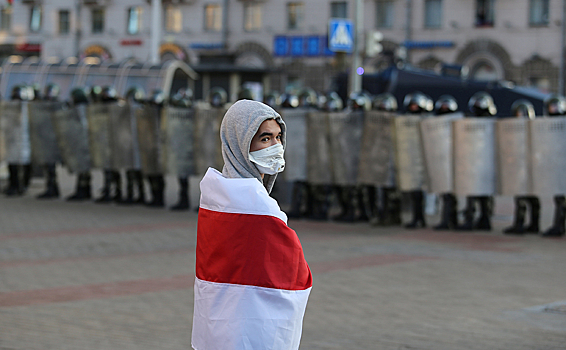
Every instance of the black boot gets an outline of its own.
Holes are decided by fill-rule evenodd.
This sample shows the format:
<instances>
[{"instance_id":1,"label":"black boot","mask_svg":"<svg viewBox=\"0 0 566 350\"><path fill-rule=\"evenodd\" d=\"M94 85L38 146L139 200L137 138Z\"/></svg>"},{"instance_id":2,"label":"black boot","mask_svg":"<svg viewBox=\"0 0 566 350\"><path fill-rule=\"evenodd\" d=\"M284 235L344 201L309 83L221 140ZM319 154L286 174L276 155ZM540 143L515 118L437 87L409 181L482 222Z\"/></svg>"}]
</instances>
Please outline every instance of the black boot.
<instances>
[{"instance_id":1,"label":"black boot","mask_svg":"<svg viewBox=\"0 0 566 350\"><path fill-rule=\"evenodd\" d=\"M134 170L134 177L135 181L137 184L138 191L138 195L137 199L134 200L135 204L145 204L145 191L144 180L142 172L140 170L136 170L135 172Z\"/></svg>"},{"instance_id":2,"label":"black boot","mask_svg":"<svg viewBox=\"0 0 566 350\"><path fill-rule=\"evenodd\" d=\"M161 175L153 175L148 177L150 180L150 185L152 188L151 190L152 194L152 198L151 202L147 203L147 206L155 208L160 208L164 207L164 192L165 186L164 177Z\"/></svg>"},{"instance_id":3,"label":"black boot","mask_svg":"<svg viewBox=\"0 0 566 350\"><path fill-rule=\"evenodd\" d=\"M529 225L526 229L526 233L538 234L540 229L539 230L540 212L540 202L538 198L534 196L531 196L527 198L530 205L530 211L531 209L530 216L530 221Z\"/></svg>"},{"instance_id":4,"label":"black boot","mask_svg":"<svg viewBox=\"0 0 566 350\"><path fill-rule=\"evenodd\" d=\"M76 192L72 195L66 198L66 200L71 201L78 201L89 200L92 198L91 189L91 177L90 173L86 172L87 173L79 173L77 179Z\"/></svg>"},{"instance_id":5,"label":"black boot","mask_svg":"<svg viewBox=\"0 0 566 350\"><path fill-rule=\"evenodd\" d=\"M315 185L312 189L313 200L312 213L311 219L319 221L324 221L328 220L329 198L331 190L331 186L321 185Z\"/></svg>"},{"instance_id":6,"label":"black boot","mask_svg":"<svg viewBox=\"0 0 566 350\"><path fill-rule=\"evenodd\" d=\"M514 221L513 225L507 228L502 231L506 234L518 234L520 235L525 233L525 229L524 224L527 207L526 205L526 201L524 197L516 196L515 199L515 214Z\"/></svg>"},{"instance_id":7,"label":"black boot","mask_svg":"<svg viewBox=\"0 0 566 350\"><path fill-rule=\"evenodd\" d=\"M340 213L332 217L333 220L343 222L354 222L355 209L354 206L354 194L355 190L353 186L336 186L336 195L339 203L340 209Z\"/></svg>"},{"instance_id":8,"label":"black boot","mask_svg":"<svg viewBox=\"0 0 566 350\"><path fill-rule=\"evenodd\" d=\"M424 214L424 192L420 190L416 190L411 192L412 209L412 213L413 217L412 221L404 226L407 228L416 228L420 227L424 228L426 225Z\"/></svg>"},{"instance_id":9,"label":"black boot","mask_svg":"<svg viewBox=\"0 0 566 350\"><path fill-rule=\"evenodd\" d=\"M119 171L112 171L112 181L114 189L114 191L112 195L112 201L116 203L120 203L123 201L122 194L122 188L121 175Z\"/></svg>"},{"instance_id":10,"label":"black boot","mask_svg":"<svg viewBox=\"0 0 566 350\"><path fill-rule=\"evenodd\" d=\"M112 201L111 192L111 186L113 182L113 171L109 170L104 170L103 175L103 187L101 190L101 196L96 199L95 198L95 203L99 203L104 204L109 203Z\"/></svg>"},{"instance_id":11,"label":"black boot","mask_svg":"<svg viewBox=\"0 0 566 350\"><path fill-rule=\"evenodd\" d=\"M543 237L559 237L564 236L565 232L566 208L566 204L565 202L566 198L563 196L554 196L555 207L555 211L554 215L553 224L550 228L541 235Z\"/></svg>"},{"instance_id":12,"label":"black boot","mask_svg":"<svg viewBox=\"0 0 566 350\"><path fill-rule=\"evenodd\" d=\"M288 218L300 218L302 215L302 210L304 187L304 182L299 181L295 181L292 185L291 206L288 215L287 213Z\"/></svg>"},{"instance_id":13,"label":"black boot","mask_svg":"<svg viewBox=\"0 0 566 350\"><path fill-rule=\"evenodd\" d=\"M47 164L45 166L46 188L45 192L41 194L36 197L38 199L49 199L58 198L60 195L56 177L56 168L55 164Z\"/></svg>"},{"instance_id":14,"label":"black boot","mask_svg":"<svg viewBox=\"0 0 566 350\"><path fill-rule=\"evenodd\" d=\"M492 208L492 198L488 196L482 196L479 198L480 208L480 216L478 220L474 225L474 229L479 230L491 231L491 224L490 220Z\"/></svg>"},{"instance_id":15,"label":"black boot","mask_svg":"<svg viewBox=\"0 0 566 350\"><path fill-rule=\"evenodd\" d=\"M358 214L355 219L355 221L360 221L365 222L369 221L370 217L373 217L373 209L375 205L375 187L371 186L358 186L356 189L357 204L358 210Z\"/></svg>"},{"instance_id":16,"label":"black boot","mask_svg":"<svg viewBox=\"0 0 566 350\"><path fill-rule=\"evenodd\" d=\"M21 189L22 193L25 193L31 182L32 174L32 168L31 164L26 164L22 166L23 173L22 180L22 184Z\"/></svg>"},{"instance_id":17,"label":"black boot","mask_svg":"<svg viewBox=\"0 0 566 350\"><path fill-rule=\"evenodd\" d=\"M457 219L457 202L456 197L450 193L446 193L441 196L442 213L441 211L441 222L437 225L432 228L438 230L447 230L454 229L458 226Z\"/></svg>"},{"instance_id":18,"label":"black boot","mask_svg":"<svg viewBox=\"0 0 566 350\"><path fill-rule=\"evenodd\" d=\"M470 196L469 195L466 199L466 207L464 210L464 222L463 224L458 226L456 230L470 231L474 229L474 220L476 209L475 207L476 197Z\"/></svg>"},{"instance_id":19,"label":"black boot","mask_svg":"<svg viewBox=\"0 0 566 350\"><path fill-rule=\"evenodd\" d=\"M120 204L125 205L130 205L134 204L134 191L135 171L133 170L126 170L126 198L121 201Z\"/></svg>"},{"instance_id":20,"label":"black boot","mask_svg":"<svg viewBox=\"0 0 566 350\"><path fill-rule=\"evenodd\" d=\"M188 178L186 177L180 177L178 178L179 184L179 198L178 203L174 206L169 209L176 211L187 210L189 209L189 189Z\"/></svg>"},{"instance_id":21,"label":"black boot","mask_svg":"<svg viewBox=\"0 0 566 350\"><path fill-rule=\"evenodd\" d=\"M400 225L402 224L401 215L401 202L400 193L394 188L388 188L384 187L380 189L379 201L378 199L379 204L376 210L376 215L373 216L377 218L377 220L372 221L372 224L377 225L383 226Z\"/></svg>"},{"instance_id":22,"label":"black boot","mask_svg":"<svg viewBox=\"0 0 566 350\"><path fill-rule=\"evenodd\" d=\"M8 187L4 191L5 196L16 196L22 194L22 189L20 185L19 170L19 165L15 164L8 164L8 170L9 174Z\"/></svg>"}]
</instances>

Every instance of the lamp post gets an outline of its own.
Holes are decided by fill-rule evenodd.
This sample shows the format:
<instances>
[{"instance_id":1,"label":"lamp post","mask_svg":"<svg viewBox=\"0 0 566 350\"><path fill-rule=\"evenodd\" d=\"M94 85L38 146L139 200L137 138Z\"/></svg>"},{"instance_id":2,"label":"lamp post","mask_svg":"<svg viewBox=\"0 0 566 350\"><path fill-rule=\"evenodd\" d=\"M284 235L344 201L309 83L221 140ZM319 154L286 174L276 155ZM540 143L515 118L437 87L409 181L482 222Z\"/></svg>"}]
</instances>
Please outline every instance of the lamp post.
<instances>
[{"instance_id":1,"label":"lamp post","mask_svg":"<svg viewBox=\"0 0 566 350\"><path fill-rule=\"evenodd\" d=\"M162 25L161 21L162 17L162 7L161 0L152 0L151 4L152 6L152 12L151 35L151 45L150 58L152 63L157 64L160 62L159 51L159 47L161 39L161 31Z\"/></svg>"},{"instance_id":2,"label":"lamp post","mask_svg":"<svg viewBox=\"0 0 566 350\"><path fill-rule=\"evenodd\" d=\"M362 87L362 76L358 73L358 69L361 65L362 62L361 57L361 49L363 38L363 32L364 28L363 24L364 6L363 0L356 0L355 5L355 19L354 23L355 33L354 44L354 48L352 56L352 63L350 71L350 82L349 93L361 91Z\"/></svg>"}]
</instances>

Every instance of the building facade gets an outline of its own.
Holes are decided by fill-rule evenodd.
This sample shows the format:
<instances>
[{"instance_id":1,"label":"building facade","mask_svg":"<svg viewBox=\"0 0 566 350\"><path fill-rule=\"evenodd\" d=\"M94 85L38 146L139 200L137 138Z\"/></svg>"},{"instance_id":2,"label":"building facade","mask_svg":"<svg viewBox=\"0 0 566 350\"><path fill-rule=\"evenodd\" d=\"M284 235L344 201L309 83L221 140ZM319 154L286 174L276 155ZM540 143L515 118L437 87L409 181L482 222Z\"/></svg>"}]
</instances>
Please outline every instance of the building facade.
<instances>
[{"instance_id":1,"label":"building facade","mask_svg":"<svg viewBox=\"0 0 566 350\"><path fill-rule=\"evenodd\" d=\"M184 60L201 74L197 97L215 86L225 86L234 95L238 86L247 81L261 85L263 91L272 90L284 91L309 86L321 91L329 89L334 75L346 69L351 56L337 55L328 50L328 22L330 18L354 18L354 1L296 0L163 0L163 23L160 55L162 59L174 58ZM383 33L383 52L375 57L364 57L362 61L366 72L374 72L391 63L395 55L418 67L436 69L443 63L462 65L472 79L505 80L551 92L558 90L562 49L562 2L549 0L364 0L364 29L366 33L377 30ZM0 58L13 55L49 57L91 56L118 61L133 57L143 61L150 59L151 25L151 0L0 0Z\"/></svg>"}]
</instances>

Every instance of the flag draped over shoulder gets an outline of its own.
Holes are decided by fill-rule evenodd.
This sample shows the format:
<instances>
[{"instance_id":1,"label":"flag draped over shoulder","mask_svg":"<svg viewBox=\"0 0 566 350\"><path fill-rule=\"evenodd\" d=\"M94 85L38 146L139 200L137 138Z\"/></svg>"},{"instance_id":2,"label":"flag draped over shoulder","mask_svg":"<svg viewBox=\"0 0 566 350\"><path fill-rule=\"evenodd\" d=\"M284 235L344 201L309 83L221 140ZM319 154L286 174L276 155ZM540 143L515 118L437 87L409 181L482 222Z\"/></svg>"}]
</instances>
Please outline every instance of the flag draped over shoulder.
<instances>
[{"instance_id":1,"label":"flag draped over shoulder","mask_svg":"<svg viewBox=\"0 0 566 350\"><path fill-rule=\"evenodd\" d=\"M222 350L249 349L282 350L299 349L303 318L312 283L312 277L299 240L295 232L286 225L287 217L280 209L276 201L269 196L264 186L256 178L225 178L217 171L210 168L201 182L201 199L198 220L196 262L195 296L192 341L193 348L197 350Z\"/></svg>"}]
</instances>

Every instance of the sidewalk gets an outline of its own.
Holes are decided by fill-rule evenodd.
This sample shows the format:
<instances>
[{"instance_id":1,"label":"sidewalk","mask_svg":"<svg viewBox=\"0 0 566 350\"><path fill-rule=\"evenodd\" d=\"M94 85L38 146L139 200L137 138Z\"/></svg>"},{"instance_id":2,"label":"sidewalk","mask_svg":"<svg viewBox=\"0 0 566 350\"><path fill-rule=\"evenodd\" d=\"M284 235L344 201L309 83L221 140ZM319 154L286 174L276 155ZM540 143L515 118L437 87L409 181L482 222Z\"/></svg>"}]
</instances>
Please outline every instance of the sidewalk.
<instances>
[{"instance_id":1,"label":"sidewalk","mask_svg":"<svg viewBox=\"0 0 566 350\"><path fill-rule=\"evenodd\" d=\"M512 237L501 235L501 228L508 224L512 201L500 204L503 220L494 222L496 228L490 233L436 232L430 229L411 231L400 228L375 228L365 224L341 224L304 221L289 221L300 237L314 277L314 285L305 318L301 350L330 349L428 349L432 350L485 349L566 349L566 239L543 239L537 236ZM0 350L121 350L190 349L196 229L196 213L123 206L36 200L33 195L42 191L42 182L35 181L29 193L19 199L0 196ZM73 178L61 176L64 196L72 192ZM174 179L168 182L168 202L172 205L175 199ZM95 173L94 190L100 187L100 174Z\"/></svg>"}]
</instances>

